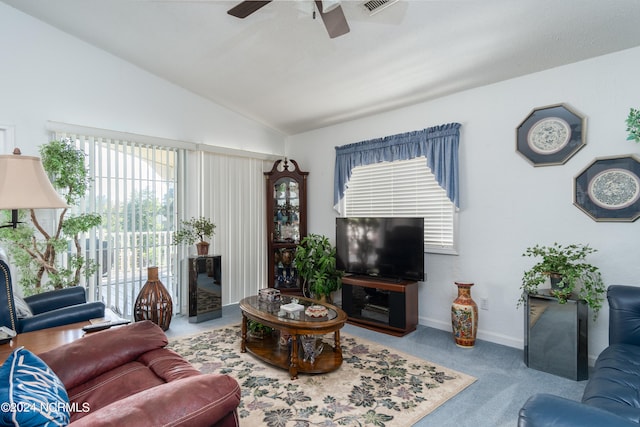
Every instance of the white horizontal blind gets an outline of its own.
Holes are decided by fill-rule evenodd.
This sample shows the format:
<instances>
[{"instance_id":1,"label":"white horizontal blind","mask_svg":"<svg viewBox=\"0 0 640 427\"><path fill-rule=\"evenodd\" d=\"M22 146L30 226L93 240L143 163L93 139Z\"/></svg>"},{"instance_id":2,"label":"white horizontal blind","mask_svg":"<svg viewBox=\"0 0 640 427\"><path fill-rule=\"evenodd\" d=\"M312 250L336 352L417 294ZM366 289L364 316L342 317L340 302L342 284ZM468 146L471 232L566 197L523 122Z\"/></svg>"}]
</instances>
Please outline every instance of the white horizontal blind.
<instances>
[{"instance_id":1,"label":"white horizontal blind","mask_svg":"<svg viewBox=\"0 0 640 427\"><path fill-rule=\"evenodd\" d=\"M425 250L454 250L454 224L455 206L448 198L444 189L440 187L431 171L427 166L425 156L412 159L392 162L383 162L354 168L345 195L345 215L350 217L367 216L394 217L423 217L425 221Z\"/></svg>"}]
</instances>

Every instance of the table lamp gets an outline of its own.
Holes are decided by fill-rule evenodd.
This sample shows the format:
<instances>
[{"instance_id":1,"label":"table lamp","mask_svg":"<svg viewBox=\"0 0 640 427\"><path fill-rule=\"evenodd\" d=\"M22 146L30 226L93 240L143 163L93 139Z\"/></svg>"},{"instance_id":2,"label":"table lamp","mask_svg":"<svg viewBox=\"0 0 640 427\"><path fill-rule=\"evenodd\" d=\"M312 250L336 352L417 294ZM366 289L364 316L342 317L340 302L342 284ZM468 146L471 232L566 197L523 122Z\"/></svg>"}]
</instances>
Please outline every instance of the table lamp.
<instances>
[{"instance_id":1,"label":"table lamp","mask_svg":"<svg viewBox=\"0 0 640 427\"><path fill-rule=\"evenodd\" d=\"M0 155L0 209L12 209L12 218L10 223L0 226L0 228L9 227L16 228L18 223L18 209L65 208L69 207L53 187L45 172L40 158L31 156L23 156L18 148L15 148L12 155Z\"/></svg>"}]
</instances>

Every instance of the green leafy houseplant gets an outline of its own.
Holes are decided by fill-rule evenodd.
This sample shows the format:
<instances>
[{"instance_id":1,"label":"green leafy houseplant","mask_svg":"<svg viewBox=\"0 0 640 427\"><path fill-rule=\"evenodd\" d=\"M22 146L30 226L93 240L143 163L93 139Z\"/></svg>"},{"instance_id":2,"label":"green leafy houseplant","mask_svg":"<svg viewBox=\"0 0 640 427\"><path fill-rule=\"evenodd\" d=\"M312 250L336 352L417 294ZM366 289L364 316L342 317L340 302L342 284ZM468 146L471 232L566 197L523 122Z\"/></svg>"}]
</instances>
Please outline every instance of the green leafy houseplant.
<instances>
[{"instance_id":1,"label":"green leafy houseplant","mask_svg":"<svg viewBox=\"0 0 640 427\"><path fill-rule=\"evenodd\" d=\"M210 238L213 236L216 225L212 223L209 219L202 216L198 218L193 217L188 220L181 221L181 228L173 234L173 244L180 244L184 243L188 244L201 243L205 242L205 237Z\"/></svg>"},{"instance_id":2,"label":"green leafy houseplant","mask_svg":"<svg viewBox=\"0 0 640 427\"><path fill-rule=\"evenodd\" d=\"M29 210L30 223L22 223L15 229L0 229L0 240L8 243L8 250L20 273L19 282L26 296L46 290L78 285L82 277L88 277L97 271L97 264L83 256L80 236L102 223L101 215L94 214L71 215L67 209L61 209L53 231L47 229L38 218L34 210ZM53 141L40 147L40 153L43 166L53 186L70 206L76 205L85 195L91 181L85 163L85 153L77 148L68 140ZM69 251L69 255L65 263L60 254ZM27 211L21 211L20 216L24 218ZM49 282L43 283L46 278Z\"/></svg>"},{"instance_id":3,"label":"green leafy houseplant","mask_svg":"<svg viewBox=\"0 0 640 427\"><path fill-rule=\"evenodd\" d=\"M310 234L302 240L295 253L294 264L304 282L303 289L308 289L315 298L331 300L331 293L341 288L343 271L336 269L336 248L332 246L327 237L314 234Z\"/></svg>"},{"instance_id":4,"label":"green leafy houseplant","mask_svg":"<svg viewBox=\"0 0 640 427\"><path fill-rule=\"evenodd\" d=\"M640 109L631 108L628 116L626 120L627 129L628 135L627 140L631 141L635 141L636 143L640 143Z\"/></svg>"},{"instance_id":5,"label":"green leafy houseplant","mask_svg":"<svg viewBox=\"0 0 640 427\"><path fill-rule=\"evenodd\" d=\"M264 325L261 323L251 319L247 319L247 330L255 337L262 337L270 335L274 331L271 327Z\"/></svg>"},{"instance_id":6,"label":"green leafy houseplant","mask_svg":"<svg viewBox=\"0 0 640 427\"><path fill-rule=\"evenodd\" d=\"M551 246L536 245L526 249L522 256L540 258L542 259L524 273L521 287L523 294L518 303L520 305L525 302L526 294L536 293L539 286L546 282L547 278L552 279L552 289L551 294L557 298L559 303L564 304L572 293L576 293L578 298L583 299L592 310L595 319L602 305L606 289L601 277L598 267L585 262L585 257L597 251L587 245L579 244L562 245L555 243Z\"/></svg>"}]
</instances>

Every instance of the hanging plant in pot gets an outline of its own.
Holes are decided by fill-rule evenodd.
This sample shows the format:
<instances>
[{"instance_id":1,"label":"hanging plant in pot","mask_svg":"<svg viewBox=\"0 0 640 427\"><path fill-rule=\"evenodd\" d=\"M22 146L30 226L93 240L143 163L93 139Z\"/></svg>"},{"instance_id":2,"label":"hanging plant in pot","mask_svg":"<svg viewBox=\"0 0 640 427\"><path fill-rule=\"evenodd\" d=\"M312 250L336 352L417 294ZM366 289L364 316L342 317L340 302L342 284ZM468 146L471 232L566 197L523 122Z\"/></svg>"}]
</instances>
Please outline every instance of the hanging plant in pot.
<instances>
[{"instance_id":1,"label":"hanging plant in pot","mask_svg":"<svg viewBox=\"0 0 640 427\"><path fill-rule=\"evenodd\" d=\"M303 291L307 297L309 292L312 297L328 303L332 303L331 294L341 288L343 271L336 269L336 248L332 246L327 237L321 235L311 234L302 240L296 251L294 263L299 275L303 281Z\"/></svg>"},{"instance_id":2,"label":"hanging plant in pot","mask_svg":"<svg viewBox=\"0 0 640 427\"><path fill-rule=\"evenodd\" d=\"M181 228L174 233L173 240L173 244L192 244L196 243L197 251L198 255L207 255L209 250L209 243L203 239L213 237L216 225L211 222L208 218L202 217L197 218L193 217L192 219L181 221Z\"/></svg>"},{"instance_id":3,"label":"hanging plant in pot","mask_svg":"<svg viewBox=\"0 0 640 427\"><path fill-rule=\"evenodd\" d=\"M525 302L527 294L535 294L540 286L548 280L551 282L551 294L557 298L559 303L564 304L572 294L585 301L592 310L595 319L602 305L606 289L598 267L584 261L587 256L598 251L587 245L579 244L562 245L555 243L551 246L536 245L526 249L522 256L541 258L534 266L524 272L521 288L523 293L518 303L518 307Z\"/></svg>"}]
</instances>

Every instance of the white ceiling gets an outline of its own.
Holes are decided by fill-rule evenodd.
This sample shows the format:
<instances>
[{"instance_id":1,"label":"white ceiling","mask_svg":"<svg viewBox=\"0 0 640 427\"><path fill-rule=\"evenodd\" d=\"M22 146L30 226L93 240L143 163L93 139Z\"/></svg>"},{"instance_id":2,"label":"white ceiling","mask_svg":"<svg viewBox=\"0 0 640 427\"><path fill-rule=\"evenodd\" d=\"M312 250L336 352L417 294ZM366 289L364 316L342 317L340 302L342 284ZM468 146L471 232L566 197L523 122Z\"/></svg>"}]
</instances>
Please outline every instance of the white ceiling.
<instances>
[{"instance_id":1,"label":"white ceiling","mask_svg":"<svg viewBox=\"0 0 640 427\"><path fill-rule=\"evenodd\" d=\"M343 1L343 10L352 31L334 40L329 38L320 18L312 20L312 1L274 1L242 21L225 13L241 1L179 0L1 0L10 5L163 78L239 113L289 135L416 103L460 91L640 45L640 0L402 0L371 17L363 6L364 0Z\"/></svg>"}]
</instances>

